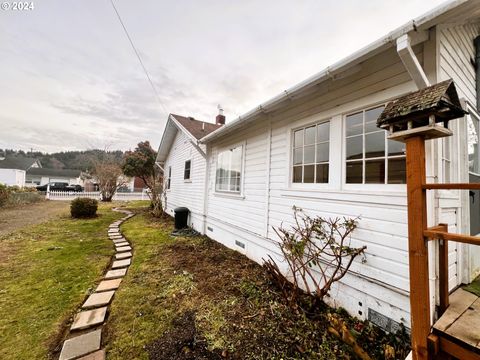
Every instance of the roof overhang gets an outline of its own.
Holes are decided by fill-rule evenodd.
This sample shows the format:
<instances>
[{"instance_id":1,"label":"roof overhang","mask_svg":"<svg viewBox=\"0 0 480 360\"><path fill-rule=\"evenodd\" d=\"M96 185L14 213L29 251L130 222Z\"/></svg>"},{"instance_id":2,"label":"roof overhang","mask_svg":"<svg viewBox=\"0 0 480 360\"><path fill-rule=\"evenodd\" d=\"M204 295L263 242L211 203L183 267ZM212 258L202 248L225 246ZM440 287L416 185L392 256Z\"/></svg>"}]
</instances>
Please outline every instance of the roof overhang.
<instances>
[{"instance_id":1,"label":"roof overhang","mask_svg":"<svg viewBox=\"0 0 480 360\"><path fill-rule=\"evenodd\" d=\"M314 75L299 83L230 122L199 140L203 143L208 143L233 132L261 116L282 108L289 105L293 99L301 98L324 82L331 79L343 78L355 72L355 68L368 59L396 45L396 39L408 33L412 40L411 47L429 39L427 33L430 28L440 23L451 22L479 13L478 0L452 0L435 8L429 12L409 22L376 41Z\"/></svg>"},{"instance_id":2,"label":"roof overhang","mask_svg":"<svg viewBox=\"0 0 480 360\"><path fill-rule=\"evenodd\" d=\"M204 152L198 147L198 141L176 118L170 113L162 137L157 154L156 163L161 166L165 162L175 138L178 131L182 131L187 137L192 144L202 153Z\"/></svg>"}]
</instances>

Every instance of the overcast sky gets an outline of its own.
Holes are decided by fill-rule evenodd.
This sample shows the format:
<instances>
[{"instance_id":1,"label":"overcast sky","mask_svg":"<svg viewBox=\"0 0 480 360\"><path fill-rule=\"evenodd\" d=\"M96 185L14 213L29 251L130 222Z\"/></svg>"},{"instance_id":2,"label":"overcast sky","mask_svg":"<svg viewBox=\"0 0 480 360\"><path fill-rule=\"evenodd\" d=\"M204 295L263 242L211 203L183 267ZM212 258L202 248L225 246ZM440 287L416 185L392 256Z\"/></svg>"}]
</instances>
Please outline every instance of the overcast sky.
<instances>
[{"instance_id":1,"label":"overcast sky","mask_svg":"<svg viewBox=\"0 0 480 360\"><path fill-rule=\"evenodd\" d=\"M120 14L159 93L163 107L156 98L115 14L109 0L34 0L34 11L0 11L0 148L32 149L50 152L96 148L131 149L140 141L149 140L154 147L158 147L167 116L164 110L213 122L219 103L224 107L227 122L409 21L443 2L439 0L302 0L212 1L114 0Z\"/></svg>"}]
</instances>

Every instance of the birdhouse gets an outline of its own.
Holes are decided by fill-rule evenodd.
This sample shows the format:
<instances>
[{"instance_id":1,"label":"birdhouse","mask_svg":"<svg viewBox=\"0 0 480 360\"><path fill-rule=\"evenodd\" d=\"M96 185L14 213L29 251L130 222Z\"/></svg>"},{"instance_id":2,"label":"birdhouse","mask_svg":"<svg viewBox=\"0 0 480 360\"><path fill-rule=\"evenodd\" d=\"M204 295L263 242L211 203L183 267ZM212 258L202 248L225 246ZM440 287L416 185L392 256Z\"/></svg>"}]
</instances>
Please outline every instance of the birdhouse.
<instances>
[{"instance_id":1,"label":"birdhouse","mask_svg":"<svg viewBox=\"0 0 480 360\"><path fill-rule=\"evenodd\" d=\"M406 95L399 98L388 103L384 110L377 121L377 127L387 130L389 134L388 138L390 139L404 142L406 138L421 135L426 139L430 139L451 136L452 132L448 128L448 121L464 116L467 113L462 109L453 80L451 79Z\"/></svg>"}]
</instances>

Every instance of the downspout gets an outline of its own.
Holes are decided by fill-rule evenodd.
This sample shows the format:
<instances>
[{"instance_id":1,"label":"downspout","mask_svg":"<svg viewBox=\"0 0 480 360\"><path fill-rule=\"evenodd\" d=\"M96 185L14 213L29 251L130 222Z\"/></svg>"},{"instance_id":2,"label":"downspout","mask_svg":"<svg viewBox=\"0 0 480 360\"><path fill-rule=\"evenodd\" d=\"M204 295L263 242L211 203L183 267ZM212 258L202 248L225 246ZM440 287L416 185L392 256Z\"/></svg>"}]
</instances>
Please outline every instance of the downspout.
<instances>
[{"instance_id":1,"label":"downspout","mask_svg":"<svg viewBox=\"0 0 480 360\"><path fill-rule=\"evenodd\" d=\"M415 83L418 89L422 89L431 85L413 50L411 46L411 39L408 34L404 34L398 38L396 42L397 46L397 52L410 76Z\"/></svg>"},{"instance_id":2,"label":"downspout","mask_svg":"<svg viewBox=\"0 0 480 360\"><path fill-rule=\"evenodd\" d=\"M210 148L209 144L205 144L206 148L205 154L206 168L204 184L204 190L203 217L203 234L206 235L207 233L207 221L208 203L209 191L210 167Z\"/></svg>"},{"instance_id":3,"label":"downspout","mask_svg":"<svg viewBox=\"0 0 480 360\"><path fill-rule=\"evenodd\" d=\"M480 112L480 36L478 36L474 39L475 53L475 60L476 80L476 102L477 112Z\"/></svg>"}]
</instances>

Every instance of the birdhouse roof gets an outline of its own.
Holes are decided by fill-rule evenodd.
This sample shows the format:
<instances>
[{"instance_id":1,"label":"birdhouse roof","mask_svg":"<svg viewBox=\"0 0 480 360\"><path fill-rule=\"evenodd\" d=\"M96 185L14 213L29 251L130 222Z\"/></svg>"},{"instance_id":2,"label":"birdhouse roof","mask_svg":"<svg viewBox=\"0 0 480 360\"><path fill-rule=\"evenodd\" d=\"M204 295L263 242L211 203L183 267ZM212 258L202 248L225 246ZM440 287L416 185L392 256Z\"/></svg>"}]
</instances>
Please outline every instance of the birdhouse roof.
<instances>
[{"instance_id":1,"label":"birdhouse roof","mask_svg":"<svg viewBox=\"0 0 480 360\"><path fill-rule=\"evenodd\" d=\"M412 120L427 119L431 115L435 115L435 122L445 122L463 116L466 112L462 109L453 80L450 79L412 93L402 96L388 103L384 110L377 121L377 126L383 128L390 126L388 125L403 123Z\"/></svg>"}]
</instances>

